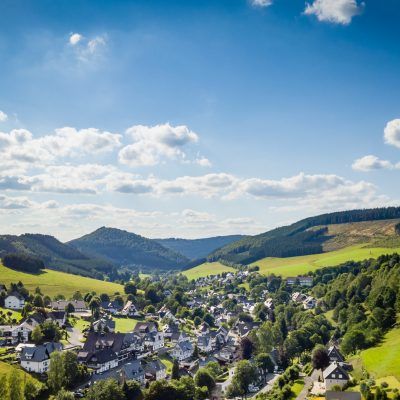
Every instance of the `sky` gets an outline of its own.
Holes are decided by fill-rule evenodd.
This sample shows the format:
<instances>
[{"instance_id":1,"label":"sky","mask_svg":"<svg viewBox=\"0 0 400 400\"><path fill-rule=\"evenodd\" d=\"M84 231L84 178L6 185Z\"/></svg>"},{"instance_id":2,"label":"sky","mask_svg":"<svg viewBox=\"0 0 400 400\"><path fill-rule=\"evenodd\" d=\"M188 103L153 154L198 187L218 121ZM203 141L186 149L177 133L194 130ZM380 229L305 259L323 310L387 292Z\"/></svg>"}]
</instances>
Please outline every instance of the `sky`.
<instances>
[{"instance_id":1,"label":"sky","mask_svg":"<svg viewBox=\"0 0 400 400\"><path fill-rule=\"evenodd\" d=\"M120 228L149 237L174 237L195 238L229 234L256 234L312 215L339 210L400 205L400 45L400 3L394 0L129 0L30 0L2 0L0 10L0 234L48 233L66 242L103 226Z\"/></svg>"}]
</instances>

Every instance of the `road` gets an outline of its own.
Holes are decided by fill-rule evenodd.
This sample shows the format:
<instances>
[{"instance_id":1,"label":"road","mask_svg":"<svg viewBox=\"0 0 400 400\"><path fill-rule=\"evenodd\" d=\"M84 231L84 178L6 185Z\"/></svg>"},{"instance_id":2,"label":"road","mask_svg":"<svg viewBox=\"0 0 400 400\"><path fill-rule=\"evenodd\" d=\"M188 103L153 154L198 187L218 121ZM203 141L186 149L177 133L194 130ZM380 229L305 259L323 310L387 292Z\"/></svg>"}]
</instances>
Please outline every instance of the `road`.
<instances>
[{"instance_id":1,"label":"road","mask_svg":"<svg viewBox=\"0 0 400 400\"><path fill-rule=\"evenodd\" d=\"M82 347L83 345L81 341L83 337L82 333L76 328L72 327L67 327L66 329L68 333L68 339L69 345L65 346L66 349L72 348L77 346Z\"/></svg>"},{"instance_id":2,"label":"road","mask_svg":"<svg viewBox=\"0 0 400 400\"><path fill-rule=\"evenodd\" d=\"M296 399L297 400L305 400L307 397L312 387L314 382L317 381L320 374L320 370L314 370L310 377L308 376L304 377L304 380L305 384L303 389L299 394Z\"/></svg>"},{"instance_id":3,"label":"road","mask_svg":"<svg viewBox=\"0 0 400 400\"><path fill-rule=\"evenodd\" d=\"M261 390L253 395L254 396L256 396L258 394L265 393L269 392L272 388L275 382L278 378L281 375L279 374L268 374L266 380L267 383L266 384Z\"/></svg>"}]
</instances>

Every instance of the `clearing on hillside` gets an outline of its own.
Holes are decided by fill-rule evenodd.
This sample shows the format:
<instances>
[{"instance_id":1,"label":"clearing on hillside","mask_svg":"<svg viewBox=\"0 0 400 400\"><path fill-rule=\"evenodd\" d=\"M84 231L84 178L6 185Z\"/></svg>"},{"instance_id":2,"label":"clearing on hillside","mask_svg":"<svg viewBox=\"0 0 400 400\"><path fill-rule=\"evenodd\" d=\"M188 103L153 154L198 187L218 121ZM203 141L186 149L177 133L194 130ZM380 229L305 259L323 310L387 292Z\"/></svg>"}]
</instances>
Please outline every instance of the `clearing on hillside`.
<instances>
[{"instance_id":1,"label":"clearing on hillside","mask_svg":"<svg viewBox=\"0 0 400 400\"><path fill-rule=\"evenodd\" d=\"M371 258L376 258L384 254L390 254L400 252L400 247L386 248L374 247L373 249L364 245L351 246L343 249L324 253L293 257L283 258L273 258L269 257L262 259L250 264L252 266L256 265L260 267L260 273L267 274L273 273L284 277L302 275L326 266L336 266L348 261L360 261Z\"/></svg>"},{"instance_id":2,"label":"clearing on hillside","mask_svg":"<svg viewBox=\"0 0 400 400\"><path fill-rule=\"evenodd\" d=\"M30 292L34 292L36 287L40 287L43 294L52 297L58 294L62 294L67 298L71 297L74 292L79 291L83 294L89 292L94 291L98 294L105 293L111 295L117 292L123 293L123 286L118 284L65 273L51 270L44 270L39 274L31 274L10 269L0 264L0 283L8 286L11 282L16 283L20 280Z\"/></svg>"},{"instance_id":3,"label":"clearing on hillside","mask_svg":"<svg viewBox=\"0 0 400 400\"><path fill-rule=\"evenodd\" d=\"M182 272L183 276L184 275L190 280L213 275L217 275L226 272L233 272L237 271L232 267L226 266L218 262L214 262L210 263L207 262L200 265L190 269Z\"/></svg>"}]
</instances>

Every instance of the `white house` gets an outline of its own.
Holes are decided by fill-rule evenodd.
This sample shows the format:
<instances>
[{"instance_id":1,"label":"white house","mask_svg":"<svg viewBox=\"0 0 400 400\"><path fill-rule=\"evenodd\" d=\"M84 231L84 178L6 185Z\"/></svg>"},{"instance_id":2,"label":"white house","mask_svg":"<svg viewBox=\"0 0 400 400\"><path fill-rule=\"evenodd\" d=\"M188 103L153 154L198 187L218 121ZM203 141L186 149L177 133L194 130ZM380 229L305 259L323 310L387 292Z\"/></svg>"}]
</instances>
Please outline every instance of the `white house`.
<instances>
[{"instance_id":1,"label":"white house","mask_svg":"<svg viewBox=\"0 0 400 400\"><path fill-rule=\"evenodd\" d=\"M325 384L325 390L329 390L336 386L342 387L347 384L350 378L348 374L337 362L334 362L328 366L323 372L323 376Z\"/></svg>"},{"instance_id":2,"label":"white house","mask_svg":"<svg viewBox=\"0 0 400 400\"><path fill-rule=\"evenodd\" d=\"M48 370L50 363L50 356L53 351L62 351L62 345L59 343L54 343L53 342L31 347L26 347L22 349L20 362L22 368L29 372L42 373L46 372Z\"/></svg>"},{"instance_id":3,"label":"white house","mask_svg":"<svg viewBox=\"0 0 400 400\"><path fill-rule=\"evenodd\" d=\"M167 371L165 366L159 359L155 359L150 361L146 363L145 370L146 376L149 375L152 379L156 380L165 379L167 374Z\"/></svg>"},{"instance_id":4,"label":"white house","mask_svg":"<svg viewBox=\"0 0 400 400\"><path fill-rule=\"evenodd\" d=\"M15 310L22 310L25 304L25 300L23 296L16 292L11 292L5 299L5 308Z\"/></svg>"},{"instance_id":5,"label":"white house","mask_svg":"<svg viewBox=\"0 0 400 400\"><path fill-rule=\"evenodd\" d=\"M192 356L194 349L192 344L189 340L185 340L185 341L178 342L174 347L171 352L171 356L179 361L182 361Z\"/></svg>"},{"instance_id":6,"label":"white house","mask_svg":"<svg viewBox=\"0 0 400 400\"><path fill-rule=\"evenodd\" d=\"M30 335L34 328L34 326L25 321L19 325L15 326L0 326L0 341L4 345L15 345L19 343L25 343L29 341Z\"/></svg>"},{"instance_id":7,"label":"white house","mask_svg":"<svg viewBox=\"0 0 400 400\"><path fill-rule=\"evenodd\" d=\"M198 337L197 345L198 345L199 350L204 351L202 352L208 353L212 351L212 343L211 336L207 334L206 334Z\"/></svg>"}]
</instances>

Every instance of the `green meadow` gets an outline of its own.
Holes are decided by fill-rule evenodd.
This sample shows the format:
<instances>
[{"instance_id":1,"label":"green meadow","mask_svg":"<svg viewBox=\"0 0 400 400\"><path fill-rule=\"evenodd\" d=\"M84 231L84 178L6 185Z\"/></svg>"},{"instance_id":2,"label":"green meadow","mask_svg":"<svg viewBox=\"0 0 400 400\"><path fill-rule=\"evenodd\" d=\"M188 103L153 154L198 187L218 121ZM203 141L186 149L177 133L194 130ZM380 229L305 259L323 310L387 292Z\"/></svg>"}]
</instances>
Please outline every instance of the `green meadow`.
<instances>
[{"instance_id":1,"label":"green meadow","mask_svg":"<svg viewBox=\"0 0 400 400\"><path fill-rule=\"evenodd\" d=\"M275 258L269 257L256 261L250 265L256 265L260 267L260 272L264 274L269 274L273 273L284 277L302 275L310 271L314 271L322 267L329 266L336 266L351 260L356 261L360 261L371 258L376 258L384 254L388 254L400 252L400 247L386 248L375 247L373 248L365 247L365 245L356 245L337 250L324 253L293 257L283 258Z\"/></svg>"},{"instance_id":2,"label":"green meadow","mask_svg":"<svg viewBox=\"0 0 400 400\"><path fill-rule=\"evenodd\" d=\"M235 270L234 268L226 266L218 262L214 262L210 263L207 262L195 267L188 270L182 272L183 276L184 275L190 280L213 275L217 275L226 272L234 272Z\"/></svg>"},{"instance_id":3,"label":"green meadow","mask_svg":"<svg viewBox=\"0 0 400 400\"><path fill-rule=\"evenodd\" d=\"M89 292L94 291L98 294L105 293L112 295L116 292L124 293L123 286L118 284L65 273L51 270L44 270L39 274L31 274L10 269L0 265L0 283L8 286L11 282L15 282L21 281L28 290L33 292L39 286L43 294L52 297L58 294L62 294L67 298L71 296L74 292L79 291L83 294Z\"/></svg>"}]
</instances>

